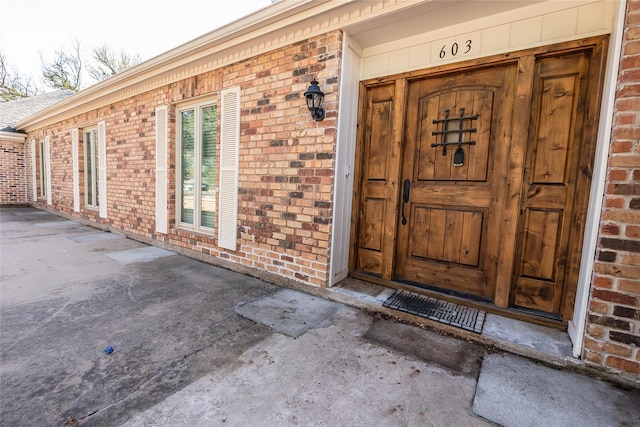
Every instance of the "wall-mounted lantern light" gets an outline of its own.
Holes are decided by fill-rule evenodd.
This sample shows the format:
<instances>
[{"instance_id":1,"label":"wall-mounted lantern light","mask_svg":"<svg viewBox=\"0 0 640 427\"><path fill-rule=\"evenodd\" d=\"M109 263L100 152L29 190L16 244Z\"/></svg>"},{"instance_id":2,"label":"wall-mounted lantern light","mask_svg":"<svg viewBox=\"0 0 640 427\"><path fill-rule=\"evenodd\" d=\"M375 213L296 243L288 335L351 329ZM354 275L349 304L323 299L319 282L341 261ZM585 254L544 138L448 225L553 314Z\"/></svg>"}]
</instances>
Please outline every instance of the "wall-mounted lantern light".
<instances>
[{"instance_id":1,"label":"wall-mounted lantern light","mask_svg":"<svg viewBox=\"0 0 640 427\"><path fill-rule=\"evenodd\" d=\"M314 80L311 81L311 84L307 90L304 94L306 99L307 105L313 119L317 121L322 121L325 117L325 112L323 108L321 108L322 102L324 97L324 93L320 89L318 85L318 81Z\"/></svg>"}]
</instances>

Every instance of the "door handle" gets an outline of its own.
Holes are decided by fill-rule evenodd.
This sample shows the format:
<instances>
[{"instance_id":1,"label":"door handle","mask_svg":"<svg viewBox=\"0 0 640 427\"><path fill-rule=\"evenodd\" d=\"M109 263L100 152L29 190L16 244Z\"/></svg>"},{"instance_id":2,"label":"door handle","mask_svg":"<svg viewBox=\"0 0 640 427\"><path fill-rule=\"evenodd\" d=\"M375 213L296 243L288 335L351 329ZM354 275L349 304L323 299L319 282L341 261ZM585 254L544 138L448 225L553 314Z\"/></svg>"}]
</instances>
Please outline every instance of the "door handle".
<instances>
[{"instance_id":1,"label":"door handle","mask_svg":"<svg viewBox=\"0 0 640 427\"><path fill-rule=\"evenodd\" d=\"M402 208L401 215L402 213L402 225L406 225L407 224L407 220L405 216L405 204L409 201L410 193L410 185L411 183L409 179L406 179L403 184Z\"/></svg>"}]
</instances>

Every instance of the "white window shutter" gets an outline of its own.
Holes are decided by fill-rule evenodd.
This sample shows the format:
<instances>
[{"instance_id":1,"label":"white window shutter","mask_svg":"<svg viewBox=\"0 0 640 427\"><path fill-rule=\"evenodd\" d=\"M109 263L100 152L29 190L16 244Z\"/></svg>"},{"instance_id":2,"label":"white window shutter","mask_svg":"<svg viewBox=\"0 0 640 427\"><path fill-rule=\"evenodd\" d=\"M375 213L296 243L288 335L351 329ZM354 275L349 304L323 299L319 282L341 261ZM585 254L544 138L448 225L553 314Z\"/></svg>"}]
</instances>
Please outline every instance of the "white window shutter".
<instances>
[{"instance_id":1,"label":"white window shutter","mask_svg":"<svg viewBox=\"0 0 640 427\"><path fill-rule=\"evenodd\" d=\"M72 129L71 136L72 134L72 173L73 197L74 211L79 213L80 209L80 200L79 177L79 165L78 161L79 151L79 136L78 138L79 133L78 129Z\"/></svg>"},{"instance_id":2,"label":"white window shutter","mask_svg":"<svg viewBox=\"0 0 640 427\"><path fill-rule=\"evenodd\" d=\"M99 213L100 218L107 218L107 179L106 156L106 130L105 121L98 122L98 130L97 134L98 140L98 175L99 183L98 181Z\"/></svg>"},{"instance_id":3,"label":"white window shutter","mask_svg":"<svg viewBox=\"0 0 640 427\"><path fill-rule=\"evenodd\" d=\"M50 137L46 135L44 143L44 162L46 182L46 194L47 204L50 205L52 204L52 200L51 187L52 189L51 180L51 167L50 144Z\"/></svg>"},{"instance_id":4,"label":"white window shutter","mask_svg":"<svg viewBox=\"0 0 640 427\"><path fill-rule=\"evenodd\" d=\"M237 243L238 180L239 158L240 116L240 88L237 87L221 91L221 121L220 164L219 207L218 246L236 251Z\"/></svg>"},{"instance_id":5,"label":"white window shutter","mask_svg":"<svg viewBox=\"0 0 640 427\"><path fill-rule=\"evenodd\" d=\"M167 144L167 134L168 130L167 123L167 106L156 107L155 113L156 121L156 205L155 209L156 213L156 232L167 234L167 224L168 220L167 205L167 153L168 149Z\"/></svg>"},{"instance_id":6,"label":"white window shutter","mask_svg":"<svg viewBox=\"0 0 640 427\"><path fill-rule=\"evenodd\" d=\"M32 138L30 146L31 152L32 174L32 200L36 202L38 197L37 186L37 172L36 145L36 141Z\"/></svg>"}]
</instances>

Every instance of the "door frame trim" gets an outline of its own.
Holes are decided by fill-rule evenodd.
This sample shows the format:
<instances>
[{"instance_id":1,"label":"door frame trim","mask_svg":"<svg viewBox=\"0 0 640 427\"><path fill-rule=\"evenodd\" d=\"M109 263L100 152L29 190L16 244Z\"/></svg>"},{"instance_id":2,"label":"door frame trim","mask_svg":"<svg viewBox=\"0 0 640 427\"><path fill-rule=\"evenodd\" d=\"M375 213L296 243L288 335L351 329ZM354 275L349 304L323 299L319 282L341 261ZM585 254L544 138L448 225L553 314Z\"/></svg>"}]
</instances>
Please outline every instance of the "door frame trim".
<instances>
[{"instance_id":1,"label":"door frame trim","mask_svg":"<svg viewBox=\"0 0 640 427\"><path fill-rule=\"evenodd\" d=\"M352 208L354 185L354 175L356 128L351 124L357 121L359 106L359 81L361 58L361 49L346 32L343 36L339 99L342 100L338 109L333 199L334 213L332 224L328 286L333 286L347 277L349 272L350 244L350 232L352 220ZM337 206L342 206L342 209L336 209Z\"/></svg>"}]
</instances>

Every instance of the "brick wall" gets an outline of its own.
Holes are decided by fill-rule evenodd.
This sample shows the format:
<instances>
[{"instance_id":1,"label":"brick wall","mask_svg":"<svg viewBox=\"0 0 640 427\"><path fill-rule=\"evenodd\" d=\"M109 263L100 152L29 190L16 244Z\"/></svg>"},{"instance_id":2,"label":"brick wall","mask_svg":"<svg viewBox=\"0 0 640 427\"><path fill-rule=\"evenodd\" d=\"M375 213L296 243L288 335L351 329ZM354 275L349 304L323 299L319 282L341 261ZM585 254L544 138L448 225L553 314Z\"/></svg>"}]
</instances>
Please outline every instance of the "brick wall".
<instances>
[{"instance_id":1,"label":"brick wall","mask_svg":"<svg viewBox=\"0 0 640 427\"><path fill-rule=\"evenodd\" d=\"M595 267L585 343L584 358L589 362L619 372L625 372L640 375L640 0L629 0L625 26L617 88L610 154L597 257Z\"/></svg>"},{"instance_id":2,"label":"brick wall","mask_svg":"<svg viewBox=\"0 0 640 427\"><path fill-rule=\"evenodd\" d=\"M11 138L4 138L0 135L0 205L18 205L27 203L26 172L25 142Z\"/></svg>"},{"instance_id":3,"label":"brick wall","mask_svg":"<svg viewBox=\"0 0 640 427\"><path fill-rule=\"evenodd\" d=\"M194 250L206 257L217 257L233 263L298 281L322 286L327 284L328 276L338 87L341 41L341 32L333 32L266 53L218 70L213 70L116 103L31 133L28 140L50 137L52 182L52 210L96 223L99 227L122 231L161 241L166 245ZM241 86L241 119L239 185L239 227L237 252L217 248L217 237L176 228L175 199L176 104L208 94L218 95L223 88ZM81 140L83 130L97 125L98 121L105 121L107 138L107 178L108 218L100 219L97 210L85 207L82 143L78 160L80 167L81 212L73 212L72 146L71 130L78 127ZM169 234L155 233L155 107L169 104ZM319 122L311 120L303 95L313 77L318 80L325 95L326 120ZM46 200L38 200L37 204L46 209Z\"/></svg>"}]
</instances>

